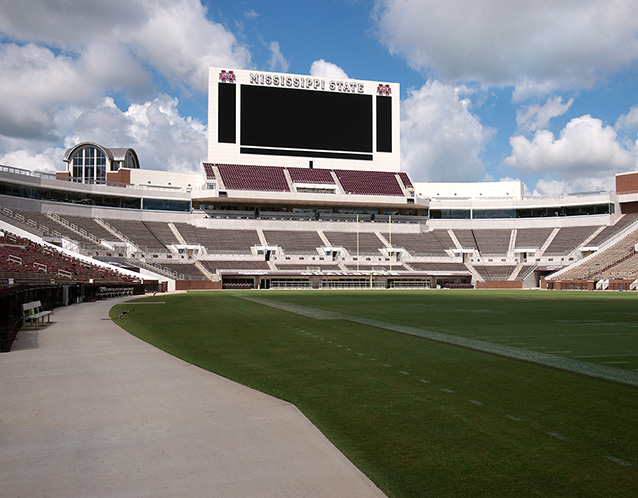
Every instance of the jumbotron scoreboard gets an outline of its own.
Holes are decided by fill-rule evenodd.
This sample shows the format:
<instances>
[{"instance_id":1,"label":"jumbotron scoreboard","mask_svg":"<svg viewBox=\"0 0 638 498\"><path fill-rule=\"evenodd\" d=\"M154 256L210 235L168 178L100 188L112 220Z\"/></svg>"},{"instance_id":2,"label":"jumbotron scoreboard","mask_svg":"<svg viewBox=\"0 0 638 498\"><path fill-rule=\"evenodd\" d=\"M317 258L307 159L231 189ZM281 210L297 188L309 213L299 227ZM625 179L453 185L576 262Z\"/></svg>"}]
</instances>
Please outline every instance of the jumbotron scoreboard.
<instances>
[{"instance_id":1,"label":"jumbotron scoreboard","mask_svg":"<svg viewBox=\"0 0 638 498\"><path fill-rule=\"evenodd\" d=\"M399 171L400 143L400 89L399 84L349 79L337 79L269 72L215 68L210 68L209 77L208 162L215 163L265 165L395 171Z\"/></svg>"}]
</instances>

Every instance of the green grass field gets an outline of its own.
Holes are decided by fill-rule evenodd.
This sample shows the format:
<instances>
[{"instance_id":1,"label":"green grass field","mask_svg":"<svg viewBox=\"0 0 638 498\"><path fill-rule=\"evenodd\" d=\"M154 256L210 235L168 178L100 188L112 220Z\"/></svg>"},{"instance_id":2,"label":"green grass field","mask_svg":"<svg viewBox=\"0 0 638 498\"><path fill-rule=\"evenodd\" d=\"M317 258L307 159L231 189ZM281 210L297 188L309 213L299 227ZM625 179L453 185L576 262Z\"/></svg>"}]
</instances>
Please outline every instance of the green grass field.
<instances>
[{"instance_id":1,"label":"green grass field","mask_svg":"<svg viewBox=\"0 0 638 498\"><path fill-rule=\"evenodd\" d=\"M295 404L364 472L390 497L457 496L638 496L638 295L623 293L597 293L521 291L251 291L245 292L195 292L146 298L166 304L143 307L132 302L112 308L111 317L132 309L116 323L135 335L188 362Z\"/></svg>"}]
</instances>

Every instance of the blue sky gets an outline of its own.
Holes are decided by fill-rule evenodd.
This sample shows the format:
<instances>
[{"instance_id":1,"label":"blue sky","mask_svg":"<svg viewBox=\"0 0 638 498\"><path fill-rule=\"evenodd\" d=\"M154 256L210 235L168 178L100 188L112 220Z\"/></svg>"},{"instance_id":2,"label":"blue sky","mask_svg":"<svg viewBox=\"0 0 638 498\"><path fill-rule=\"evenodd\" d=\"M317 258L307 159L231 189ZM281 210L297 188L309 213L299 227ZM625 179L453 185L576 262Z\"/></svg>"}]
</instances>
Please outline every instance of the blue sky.
<instances>
[{"instance_id":1,"label":"blue sky","mask_svg":"<svg viewBox=\"0 0 638 498\"><path fill-rule=\"evenodd\" d=\"M633 0L537 0L533 2L513 0L322 0L314 2L272 1L128 0L99 1L69 0L60 5L44 0L0 1L0 164L46 171L61 169L64 150L78 141L95 141L109 147L134 147L144 168L195 171L206 157L207 93L208 67L248 68L325 76L333 74L357 78L401 83L402 167L417 181L491 181L522 179L530 195L613 189L614 173L636 170L638 119L638 3Z\"/></svg>"}]
</instances>

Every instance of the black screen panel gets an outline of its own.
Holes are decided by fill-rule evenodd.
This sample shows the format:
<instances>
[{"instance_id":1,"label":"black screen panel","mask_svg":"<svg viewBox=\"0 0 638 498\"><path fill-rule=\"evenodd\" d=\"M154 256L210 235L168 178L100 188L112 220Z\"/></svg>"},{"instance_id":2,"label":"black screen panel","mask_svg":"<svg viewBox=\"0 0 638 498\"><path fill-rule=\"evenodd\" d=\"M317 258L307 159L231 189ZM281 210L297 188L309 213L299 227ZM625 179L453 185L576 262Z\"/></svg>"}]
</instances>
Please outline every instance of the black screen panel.
<instances>
[{"instance_id":1,"label":"black screen panel","mask_svg":"<svg viewBox=\"0 0 638 498\"><path fill-rule=\"evenodd\" d=\"M218 142L223 143L236 143L236 84L218 83Z\"/></svg>"},{"instance_id":2,"label":"black screen panel","mask_svg":"<svg viewBox=\"0 0 638 498\"><path fill-rule=\"evenodd\" d=\"M384 96L376 96L377 116L376 122L377 126L377 152L392 152L392 97Z\"/></svg>"},{"instance_id":3,"label":"black screen panel","mask_svg":"<svg viewBox=\"0 0 638 498\"><path fill-rule=\"evenodd\" d=\"M241 85L241 110L240 141L242 146L357 152L372 153L372 137L373 130L372 99L370 95Z\"/></svg>"}]
</instances>

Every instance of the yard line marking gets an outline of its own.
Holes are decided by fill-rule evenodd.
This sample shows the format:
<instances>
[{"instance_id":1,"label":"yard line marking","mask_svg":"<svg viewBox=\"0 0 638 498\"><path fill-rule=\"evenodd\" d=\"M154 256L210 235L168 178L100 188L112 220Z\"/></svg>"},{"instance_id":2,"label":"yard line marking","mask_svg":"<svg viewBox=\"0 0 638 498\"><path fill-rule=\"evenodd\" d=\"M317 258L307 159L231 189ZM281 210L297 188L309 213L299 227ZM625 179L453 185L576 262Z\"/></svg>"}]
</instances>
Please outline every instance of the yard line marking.
<instances>
[{"instance_id":1,"label":"yard line marking","mask_svg":"<svg viewBox=\"0 0 638 498\"><path fill-rule=\"evenodd\" d=\"M450 389L445 388L441 388L440 391L448 393L454 393L454 391Z\"/></svg>"},{"instance_id":2,"label":"yard line marking","mask_svg":"<svg viewBox=\"0 0 638 498\"><path fill-rule=\"evenodd\" d=\"M625 467L629 467L633 465L632 463L618 458L613 456L605 456L604 458L612 462L622 466Z\"/></svg>"},{"instance_id":3,"label":"yard line marking","mask_svg":"<svg viewBox=\"0 0 638 498\"><path fill-rule=\"evenodd\" d=\"M419 378L419 382L424 383L428 383L432 382L430 380L420 379Z\"/></svg>"},{"instance_id":4,"label":"yard line marking","mask_svg":"<svg viewBox=\"0 0 638 498\"><path fill-rule=\"evenodd\" d=\"M548 354L565 354L572 353L572 351L568 351L570 350L566 351L548 351Z\"/></svg>"},{"instance_id":5,"label":"yard line marking","mask_svg":"<svg viewBox=\"0 0 638 498\"><path fill-rule=\"evenodd\" d=\"M601 364L605 364L609 365L614 364L627 364L630 362L626 361L616 361L614 362L601 362Z\"/></svg>"},{"instance_id":6,"label":"yard line marking","mask_svg":"<svg viewBox=\"0 0 638 498\"><path fill-rule=\"evenodd\" d=\"M408 372L404 371L400 371L399 373L403 375L410 375Z\"/></svg>"},{"instance_id":7,"label":"yard line marking","mask_svg":"<svg viewBox=\"0 0 638 498\"><path fill-rule=\"evenodd\" d=\"M388 368L392 366L389 364L383 364L383 366Z\"/></svg>"},{"instance_id":8,"label":"yard line marking","mask_svg":"<svg viewBox=\"0 0 638 498\"><path fill-rule=\"evenodd\" d=\"M469 402L475 405L480 406L484 406L484 403L481 402L477 400L470 400Z\"/></svg>"},{"instance_id":9,"label":"yard line marking","mask_svg":"<svg viewBox=\"0 0 638 498\"><path fill-rule=\"evenodd\" d=\"M568 440L568 437L562 435L554 432L546 432L546 434L556 439L563 441Z\"/></svg>"},{"instance_id":10,"label":"yard line marking","mask_svg":"<svg viewBox=\"0 0 638 498\"><path fill-rule=\"evenodd\" d=\"M504 416L513 421L521 421L521 419L512 415L508 414Z\"/></svg>"},{"instance_id":11,"label":"yard line marking","mask_svg":"<svg viewBox=\"0 0 638 498\"><path fill-rule=\"evenodd\" d=\"M413 327L400 325L362 317L317 309L311 307L276 301L264 298L245 295L241 295L237 298L319 320L336 319L345 320L350 322L423 338L438 342L462 347L509 358L534 363L553 368L628 385L638 386L638 374L630 370L553 355L547 353L500 344Z\"/></svg>"},{"instance_id":12,"label":"yard line marking","mask_svg":"<svg viewBox=\"0 0 638 498\"><path fill-rule=\"evenodd\" d=\"M596 355L578 356L574 356L574 358L584 359L585 358L605 358L610 357L608 358L619 357L634 357L638 356L638 354L611 354L607 355Z\"/></svg>"}]
</instances>

